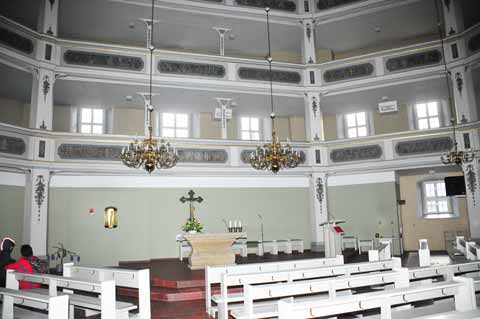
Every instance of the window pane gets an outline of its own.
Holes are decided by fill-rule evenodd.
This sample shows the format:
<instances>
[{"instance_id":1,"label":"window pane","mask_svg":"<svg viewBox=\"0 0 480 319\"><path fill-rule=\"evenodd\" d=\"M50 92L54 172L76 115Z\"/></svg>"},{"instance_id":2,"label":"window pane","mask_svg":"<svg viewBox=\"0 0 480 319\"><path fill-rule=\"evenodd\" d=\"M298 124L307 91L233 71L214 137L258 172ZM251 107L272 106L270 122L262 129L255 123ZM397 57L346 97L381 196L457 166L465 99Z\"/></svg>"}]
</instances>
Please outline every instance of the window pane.
<instances>
[{"instance_id":1,"label":"window pane","mask_svg":"<svg viewBox=\"0 0 480 319\"><path fill-rule=\"evenodd\" d=\"M439 118L437 117L433 117L429 119L430 127L431 128L436 128L440 127Z\"/></svg>"},{"instance_id":2,"label":"window pane","mask_svg":"<svg viewBox=\"0 0 480 319\"><path fill-rule=\"evenodd\" d=\"M365 112L359 112L361 113L356 113L357 123L358 126L361 126L366 125L366 116Z\"/></svg>"},{"instance_id":3,"label":"window pane","mask_svg":"<svg viewBox=\"0 0 480 319\"><path fill-rule=\"evenodd\" d=\"M355 114L347 114L346 116L347 126L350 127L355 127L356 125L356 119Z\"/></svg>"},{"instance_id":4,"label":"window pane","mask_svg":"<svg viewBox=\"0 0 480 319\"><path fill-rule=\"evenodd\" d=\"M188 129L177 129L176 132L176 137L185 138L189 137L188 136Z\"/></svg>"},{"instance_id":5,"label":"window pane","mask_svg":"<svg viewBox=\"0 0 480 319\"><path fill-rule=\"evenodd\" d=\"M417 104L416 107L417 113L417 117L425 117L427 116L426 105L427 104L422 103L421 104Z\"/></svg>"},{"instance_id":6,"label":"window pane","mask_svg":"<svg viewBox=\"0 0 480 319\"><path fill-rule=\"evenodd\" d=\"M426 182L425 187L426 196L432 198L436 197L435 183L427 183Z\"/></svg>"},{"instance_id":7,"label":"window pane","mask_svg":"<svg viewBox=\"0 0 480 319\"><path fill-rule=\"evenodd\" d=\"M357 129L355 128L352 128L348 129L348 136L349 138L353 138L357 137Z\"/></svg>"},{"instance_id":8,"label":"window pane","mask_svg":"<svg viewBox=\"0 0 480 319\"><path fill-rule=\"evenodd\" d=\"M93 109L93 123L98 124L103 124L103 110L101 109Z\"/></svg>"},{"instance_id":9,"label":"window pane","mask_svg":"<svg viewBox=\"0 0 480 319\"><path fill-rule=\"evenodd\" d=\"M241 128L242 130L246 130L246 131L250 130L250 119L246 117L242 117L241 120Z\"/></svg>"},{"instance_id":10,"label":"window pane","mask_svg":"<svg viewBox=\"0 0 480 319\"><path fill-rule=\"evenodd\" d=\"M162 126L167 127L174 127L175 125L175 114L169 113L163 113L162 116Z\"/></svg>"},{"instance_id":11,"label":"window pane","mask_svg":"<svg viewBox=\"0 0 480 319\"><path fill-rule=\"evenodd\" d=\"M259 129L259 119L257 118L251 118L250 125L251 123L250 128L250 130L254 131L258 131Z\"/></svg>"},{"instance_id":12,"label":"window pane","mask_svg":"<svg viewBox=\"0 0 480 319\"><path fill-rule=\"evenodd\" d=\"M436 201L427 201L427 213L436 213L437 211L437 205Z\"/></svg>"},{"instance_id":13,"label":"window pane","mask_svg":"<svg viewBox=\"0 0 480 319\"><path fill-rule=\"evenodd\" d=\"M251 135L251 139L254 140L260 140L260 137L259 132L252 132Z\"/></svg>"},{"instance_id":14,"label":"window pane","mask_svg":"<svg viewBox=\"0 0 480 319\"><path fill-rule=\"evenodd\" d=\"M92 133L97 134L102 134L103 132L103 126L101 125L93 125L92 128Z\"/></svg>"},{"instance_id":15,"label":"window pane","mask_svg":"<svg viewBox=\"0 0 480 319\"><path fill-rule=\"evenodd\" d=\"M87 125L83 124L81 126L81 133L91 133L91 125Z\"/></svg>"},{"instance_id":16,"label":"window pane","mask_svg":"<svg viewBox=\"0 0 480 319\"><path fill-rule=\"evenodd\" d=\"M84 123L91 123L92 119L92 114L91 109L86 108L82 108L81 115L81 122Z\"/></svg>"},{"instance_id":17,"label":"window pane","mask_svg":"<svg viewBox=\"0 0 480 319\"><path fill-rule=\"evenodd\" d=\"M437 102L431 102L427 104L428 108L428 116L437 116L438 114L438 106Z\"/></svg>"},{"instance_id":18,"label":"window pane","mask_svg":"<svg viewBox=\"0 0 480 319\"><path fill-rule=\"evenodd\" d=\"M449 212L448 203L448 201L446 200L439 200L438 203L438 211L442 213Z\"/></svg>"},{"instance_id":19,"label":"window pane","mask_svg":"<svg viewBox=\"0 0 480 319\"><path fill-rule=\"evenodd\" d=\"M427 129L429 128L429 124L428 119L422 119L418 121L419 129Z\"/></svg>"},{"instance_id":20,"label":"window pane","mask_svg":"<svg viewBox=\"0 0 480 319\"><path fill-rule=\"evenodd\" d=\"M444 182L440 182L436 184L436 191L437 197L446 197L446 189L445 184Z\"/></svg>"},{"instance_id":21,"label":"window pane","mask_svg":"<svg viewBox=\"0 0 480 319\"><path fill-rule=\"evenodd\" d=\"M360 137L367 136L367 129L364 125L364 127L358 127L358 136Z\"/></svg>"},{"instance_id":22,"label":"window pane","mask_svg":"<svg viewBox=\"0 0 480 319\"><path fill-rule=\"evenodd\" d=\"M241 134L241 139L244 140L250 140L250 133L247 131L242 131Z\"/></svg>"},{"instance_id":23,"label":"window pane","mask_svg":"<svg viewBox=\"0 0 480 319\"><path fill-rule=\"evenodd\" d=\"M162 131L162 136L167 137L175 137L175 129L167 128L163 128Z\"/></svg>"},{"instance_id":24,"label":"window pane","mask_svg":"<svg viewBox=\"0 0 480 319\"><path fill-rule=\"evenodd\" d=\"M181 128L188 128L188 115L186 114L176 114L176 127Z\"/></svg>"}]
</instances>

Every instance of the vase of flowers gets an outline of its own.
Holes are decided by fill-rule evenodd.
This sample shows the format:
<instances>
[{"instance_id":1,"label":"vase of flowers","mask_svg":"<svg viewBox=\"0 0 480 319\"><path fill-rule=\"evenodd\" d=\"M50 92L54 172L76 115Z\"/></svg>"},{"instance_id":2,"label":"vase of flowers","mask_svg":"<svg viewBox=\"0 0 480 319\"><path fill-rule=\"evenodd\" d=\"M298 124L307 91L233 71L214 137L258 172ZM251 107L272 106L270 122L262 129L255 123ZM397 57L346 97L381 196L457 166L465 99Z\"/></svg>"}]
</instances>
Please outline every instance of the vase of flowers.
<instances>
[{"instance_id":1,"label":"vase of flowers","mask_svg":"<svg viewBox=\"0 0 480 319\"><path fill-rule=\"evenodd\" d=\"M61 273L63 272L63 266L65 259L68 259L73 262L74 261L79 262L80 260L80 256L76 253L65 248L63 244L59 242L58 246L53 246L53 248L57 250L56 251L50 255L51 261L60 261L60 263L56 265L56 272L60 274Z\"/></svg>"},{"instance_id":2,"label":"vase of flowers","mask_svg":"<svg viewBox=\"0 0 480 319\"><path fill-rule=\"evenodd\" d=\"M193 234L196 233L201 233L203 229L203 225L196 219L195 218L191 219L188 219L182 228L183 231Z\"/></svg>"}]
</instances>

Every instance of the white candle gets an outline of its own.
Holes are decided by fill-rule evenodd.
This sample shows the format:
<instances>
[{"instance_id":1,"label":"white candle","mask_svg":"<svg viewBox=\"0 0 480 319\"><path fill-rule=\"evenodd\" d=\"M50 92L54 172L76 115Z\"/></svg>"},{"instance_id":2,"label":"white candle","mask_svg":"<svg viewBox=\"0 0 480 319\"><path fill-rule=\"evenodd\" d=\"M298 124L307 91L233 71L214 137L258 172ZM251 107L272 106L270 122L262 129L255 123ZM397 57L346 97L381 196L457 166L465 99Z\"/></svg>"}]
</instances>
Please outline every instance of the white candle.
<instances>
[{"instance_id":1,"label":"white candle","mask_svg":"<svg viewBox=\"0 0 480 319\"><path fill-rule=\"evenodd\" d=\"M232 220L229 220L229 228L232 228L233 227L232 222Z\"/></svg>"},{"instance_id":2,"label":"white candle","mask_svg":"<svg viewBox=\"0 0 480 319\"><path fill-rule=\"evenodd\" d=\"M234 227L237 227L237 220L234 220Z\"/></svg>"},{"instance_id":3,"label":"white candle","mask_svg":"<svg viewBox=\"0 0 480 319\"><path fill-rule=\"evenodd\" d=\"M240 219L238 222L238 227L241 228L242 227L242 223Z\"/></svg>"}]
</instances>

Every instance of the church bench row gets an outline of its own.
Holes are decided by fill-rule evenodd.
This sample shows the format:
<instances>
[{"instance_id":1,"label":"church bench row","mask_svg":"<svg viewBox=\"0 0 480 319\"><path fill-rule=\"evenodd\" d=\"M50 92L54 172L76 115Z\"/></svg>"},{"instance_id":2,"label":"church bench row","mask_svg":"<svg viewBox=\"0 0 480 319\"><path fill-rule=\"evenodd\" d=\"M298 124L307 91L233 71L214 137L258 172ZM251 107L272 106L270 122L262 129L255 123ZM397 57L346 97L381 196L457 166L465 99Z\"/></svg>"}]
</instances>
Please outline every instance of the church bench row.
<instances>
[{"instance_id":1,"label":"church bench row","mask_svg":"<svg viewBox=\"0 0 480 319\"><path fill-rule=\"evenodd\" d=\"M457 250L461 252L468 260L479 260L480 258L480 247L475 241L471 241L465 240L464 236L457 236L456 239L456 246Z\"/></svg>"},{"instance_id":2,"label":"church bench row","mask_svg":"<svg viewBox=\"0 0 480 319\"><path fill-rule=\"evenodd\" d=\"M150 269L135 270L103 267L91 268L93 267L76 266L72 263L63 264L63 276L65 277L99 281L114 280L117 287L133 288L138 289L138 295L139 303L138 307L139 311L136 318L141 319L151 319L150 288Z\"/></svg>"},{"instance_id":3,"label":"church bench row","mask_svg":"<svg viewBox=\"0 0 480 319\"><path fill-rule=\"evenodd\" d=\"M299 281L290 283L259 285L244 285L245 296L244 307L239 307L231 311L231 316L238 319L269 318L278 316L277 300L272 300L265 302L257 302L260 300L298 296L302 296L298 299L305 300L316 298L331 299L337 297L337 291L341 291L339 294L345 293L350 294L350 289L383 285L394 286L395 288L408 287L409 283L408 268L401 268L390 271L344 277ZM319 293L328 293L320 296Z\"/></svg>"},{"instance_id":4,"label":"church bench row","mask_svg":"<svg viewBox=\"0 0 480 319\"><path fill-rule=\"evenodd\" d=\"M474 274L480 272L480 261L475 261L456 264L442 265L438 265L426 267L413 268L409 269L409 276L410 280L420 280L433 278L441 276L446 280L451 280L452 276L458 275L472 273Z\"/></svg>"},{"instance_id":5,"label":"church bench row","mask_svg":"<svg viewBox=\"0 0 480 319\"><path fill-rule=\"evenodd\" d=\"M137 309L137 307L131 303L119 302L116 301L116 296L115 281L111 280L99 281L70 278L60 276L43 274L35 274L17 273L12 270L7 270L7 276L6 287L10 289L18 290L19 286L19 280L48 285L48 289L35 289L35 292L41 294L52 297L66 294L69 296L70 314L70 318L73 318L73 307L75 307L89 311L101 312L101 319L125 319L129 318L129 311ZM72 290L84 291L89 293L98 295L98 297L74 294ZM35 308L36 304L27 301L23 304ZM65 292L58 292L57 288L63 288Z\"/></svg>"},{"instance_id":6,"label":"church bench row","mask_svg":"<svg viewBox=\"0 0 480 319\"><path fill-rule=\"evenodd\" d=\"M206 300L206 307L207 313L212 313L211 299L212 300L211 286L215 284L221 284L222 278L222 274L235 275L262 273L280 271L300 269L304 269L334 265L342 265L344 261L342 254L332 258L317 258L291 261L271 262L226 266L217 266L213 267L207 266L205 270L205 276L206 292L205 296Z\"/></svg>"},{"instance_id":7,"label":"church bench row","mask_svg":"<svg viewBox=\"0 0 480 319\"><path fill-rule=\"evenodd\" d=\"M456 311L462 312L473 311L476 307L476 303L473 288L473 280L470 278L458 277L454 277L452 281L435 283L426 285L405 288L401 288L378 292L372 292L349 296L343 296L328 300L322 299L306 301L296 301L292 298L280 300L278 303L279 314L278 319L289 319L312 318L345 314L353 312L359 312L372 309L380 309L381 314L380 319L392 319L392 306L407 304L419 301L453 296L454 298Z\"/></svg>"},{"instance_id":8,"label":"church bench row","mask_svg":"<svg viewBox=\"0 0 480 319\"><path fill-rule=\"evenodd\" d=\"M2 308L2 319L9 319L20 318L15 314L14 307L15 304L32 304L36 309L48 310L48 319L67 319L69 315L69 298L67 295L57 296L48 296L29 291L21 291L13 289L4 288L0 288L0 293L3 297Z\"/></svg>"},{"instance_id":9,"label":"church bench row","mask_svg":"<svg viewBox=\"0 0 480 319\"><path fill-rule=\"evenodd\" d=\"M261 284L279 282L291 282L295 281L355 274L362 273L366 273L376 271L385 271L398 268L401 268L401 261L398 257L391 260L374 262L365 262L340 265L324 266L300 269L264 272L262 273L238 274L229 275L225 273L221 275L220 294L213 295L207 303L210 307L210 313L213 317L218 310L219 312L219 318L226 318L229 310L229 303L242 302L245 294L241 293L228 294L228 288L235 286L242 286L246 284ZM219 308L210 306L212 301L219 306Z\"/></svg>"},{"instance_id":10,"label":"church bench row","mask_svg":"<svg viewBox=\"0 0 480 319\"><path fill-rule=\"evenodd\" d=\"M480 309L475 309L475 310L463 312L456 311L452 311L450 312L431 315L418 317L415 317L415 319L455 319L476 318L480 318Z\"/></svg>"}]
</instances>

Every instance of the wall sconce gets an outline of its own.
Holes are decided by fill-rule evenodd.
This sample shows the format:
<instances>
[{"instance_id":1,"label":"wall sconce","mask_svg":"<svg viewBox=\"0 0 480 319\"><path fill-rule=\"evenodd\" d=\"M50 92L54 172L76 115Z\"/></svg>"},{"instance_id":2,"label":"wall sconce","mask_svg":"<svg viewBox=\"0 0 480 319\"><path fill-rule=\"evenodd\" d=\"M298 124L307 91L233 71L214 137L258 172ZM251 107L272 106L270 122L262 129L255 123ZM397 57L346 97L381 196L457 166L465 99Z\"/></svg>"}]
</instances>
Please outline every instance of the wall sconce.
<instances>
[{"instance_id":1,"label":"wall sconce","mask_svg":"<svg viewBox=\"0 0 480 319\"><path fill-rule=\"evenodd\" d=\"M104 227L108 229L118 228L118 221L117 208L115 207L113 207L109 206L111 207L106 207L104 211Z\"/></svg>"}]
</instances>

